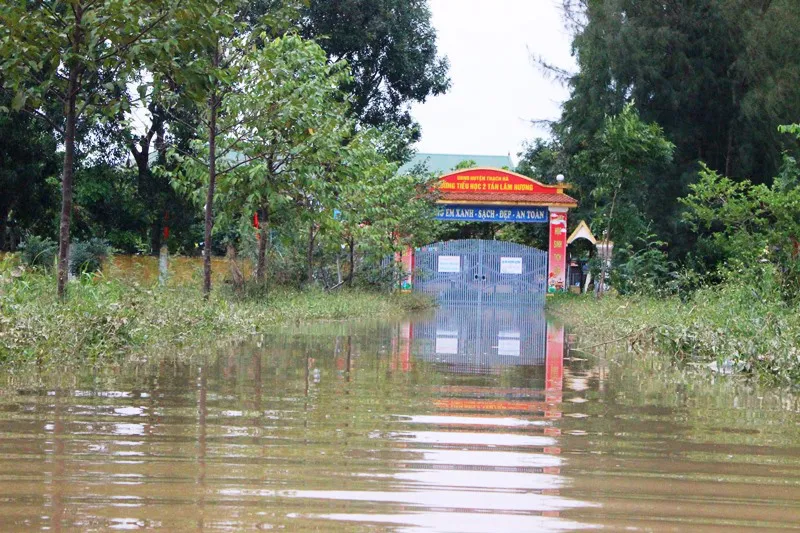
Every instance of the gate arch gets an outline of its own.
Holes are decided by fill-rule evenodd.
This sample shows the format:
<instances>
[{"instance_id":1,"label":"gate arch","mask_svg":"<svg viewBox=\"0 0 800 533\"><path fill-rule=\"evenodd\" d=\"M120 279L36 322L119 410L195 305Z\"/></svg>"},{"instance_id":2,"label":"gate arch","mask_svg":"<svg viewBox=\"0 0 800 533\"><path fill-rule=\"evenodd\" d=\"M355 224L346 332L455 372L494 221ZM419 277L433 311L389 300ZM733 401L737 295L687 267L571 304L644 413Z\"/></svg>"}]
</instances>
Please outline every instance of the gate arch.
<instances>
[{"instance_id":1,"label":"gate arch","mask_svg":"<svg viewBox=\"0 0 800 533\"><path fill-rule=\"evenodd\" d=\"M422 247L415 252L414 290L434 297L443 305L543 305L547 288L547 268L548 254L542 250L519 244L501 241L469 239L438 242Z\"/></svg>"}]
</instances>

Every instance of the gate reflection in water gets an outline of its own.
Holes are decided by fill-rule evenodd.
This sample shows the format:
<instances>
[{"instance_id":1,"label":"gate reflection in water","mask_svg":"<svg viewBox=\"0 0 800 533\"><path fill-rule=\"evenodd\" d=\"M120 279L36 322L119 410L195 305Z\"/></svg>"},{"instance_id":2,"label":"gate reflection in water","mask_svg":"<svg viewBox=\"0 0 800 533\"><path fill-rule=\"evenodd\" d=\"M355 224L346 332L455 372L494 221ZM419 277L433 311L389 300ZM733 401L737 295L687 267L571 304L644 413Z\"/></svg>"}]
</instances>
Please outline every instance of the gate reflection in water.
<instances>
[{"instance_id":1,"label":"gate reflection in water","mask_svg":"<svg viewBox=\"0 0 800 533\"><path fill-rule=\"evenodd\" d=\"M546 353L546 320L538 309L526 307L463 306L447 306L439 309L437 313L428 320L414 323L414 351L417 356L425 360L449 365L457 370L477 373L495 370L503 366L530 365L544 365Z\"/></svg>"}]
</instances>

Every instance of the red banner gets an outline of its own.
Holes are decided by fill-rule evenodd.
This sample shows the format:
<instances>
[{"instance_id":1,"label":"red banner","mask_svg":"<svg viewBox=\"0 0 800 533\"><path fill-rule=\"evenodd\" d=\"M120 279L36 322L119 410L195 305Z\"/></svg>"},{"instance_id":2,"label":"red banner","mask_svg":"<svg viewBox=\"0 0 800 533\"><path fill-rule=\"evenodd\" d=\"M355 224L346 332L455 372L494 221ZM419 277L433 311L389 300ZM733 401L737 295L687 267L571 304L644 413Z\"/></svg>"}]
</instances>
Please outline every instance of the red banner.
<instances>
[{"instance_id":1,"label":"red banner","mask_svg":"<svg viewBox=\"0 0 800 533\"><path fill-rule=\"evenodd\" d=\"M558 187L544 185L532 179L510 172L491 169L467 169L442 177L439 183L440 190L447 192L485 192L523 194L546 193L559 193Z\"/></svg>"}]
</instances>

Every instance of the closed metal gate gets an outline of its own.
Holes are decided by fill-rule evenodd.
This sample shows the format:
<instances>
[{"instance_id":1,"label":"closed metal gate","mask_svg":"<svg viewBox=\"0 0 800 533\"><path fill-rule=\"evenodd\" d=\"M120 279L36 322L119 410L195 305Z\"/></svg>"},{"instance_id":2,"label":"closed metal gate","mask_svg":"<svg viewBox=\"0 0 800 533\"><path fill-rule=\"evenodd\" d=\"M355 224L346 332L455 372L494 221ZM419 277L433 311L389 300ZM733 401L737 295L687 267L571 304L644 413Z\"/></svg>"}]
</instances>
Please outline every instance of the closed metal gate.
<instances>
[{"instance_id":1,"label":"closed metal gate","mask_svg":"<svg viewBox=\"0 0 800 533\"><path fill-rule=\"evenodd\" d=\"M526 305L543 306L546 292L547 270L547 252L519 244L500 241L470 240L455 240L436 243L420 248L415 255L415 270L414 287L416 291L434 296L443 305L455 304L488 305Z\"/></svg>"}]
</instances>

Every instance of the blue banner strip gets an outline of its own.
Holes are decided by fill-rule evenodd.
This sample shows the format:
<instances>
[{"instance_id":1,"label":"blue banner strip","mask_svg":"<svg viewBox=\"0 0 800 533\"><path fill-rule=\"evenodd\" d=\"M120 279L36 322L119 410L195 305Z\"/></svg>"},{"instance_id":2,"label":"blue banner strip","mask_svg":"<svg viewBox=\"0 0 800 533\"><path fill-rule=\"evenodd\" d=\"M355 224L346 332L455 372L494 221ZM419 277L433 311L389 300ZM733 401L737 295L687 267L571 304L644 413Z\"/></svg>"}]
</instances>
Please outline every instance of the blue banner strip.
<instances>
[{"instance_id":1,"label":"blue banner strip","mask_svg":"<svg viewBox=\"0 0 800 533\"><path fill-rule=\"evenodd\" d=\"M498 206L441 205L439 205L436 219L442 221L463 221L496 222L539 223L545 223L549 221L548 208L542 207Z\"/></svg>"}]
</instances>

